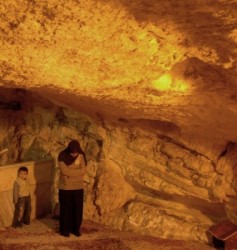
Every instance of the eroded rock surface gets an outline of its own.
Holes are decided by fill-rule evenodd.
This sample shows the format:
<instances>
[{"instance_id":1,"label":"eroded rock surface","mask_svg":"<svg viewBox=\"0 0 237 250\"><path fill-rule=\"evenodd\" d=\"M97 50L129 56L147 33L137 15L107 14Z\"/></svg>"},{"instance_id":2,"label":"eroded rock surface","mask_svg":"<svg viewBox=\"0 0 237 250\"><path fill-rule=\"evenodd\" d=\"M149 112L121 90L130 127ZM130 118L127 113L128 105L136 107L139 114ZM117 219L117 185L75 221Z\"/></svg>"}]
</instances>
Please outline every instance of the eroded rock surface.
<instances>
[{"instance_id":1,"label":"eroded rock surface","mask_svg":"<svg viewBox=\"0 0 237 250\"><path fill-rule=\"evenodd\" d=\"M86 152L89 164L85 182L86 186L85 207L85 218L123 230L138 232L143 234L168 238L179 238L198 241L209 242L207 231L210 226L224 219L230 219L236 221L236 173L234 169L236 162L236 147L234 143L228 145L226 149L218 159L213 158L194 150L191 145L185 145L178 141L156 131L146 128L147 124L134 120L105 120L100 117L96 119L75 111L59 107L40 97L22 90L11 91L2 89L5 97L21 96L21 110L1 110L1 147L10 149L1 159L1 165L11 162L34 160L57 159L57 155L67 144L73 138L78 139ZM52 205L58 202L57 184L58 176L57 162L54 177L54 194L52 198Z\"/></svg>"},{"instance_id":2,"label":"eroded rock surface","mask_svg":"<svg viewBox=\"0 0 237 250\"><path fill-rule=\"evenodd\" d=\"M206 231L208 227L224 219L230 219L237 224L236 209L236 143L237 139L236 56L237 31L236 16L237 2L233 0L159 1L138 0L128 1L119 0L103 1L90 0L74 1L25 1L8 0L1 3L0 12L0 98L0 149L9 148L8 152L0 158L1 164L27 160L56 159L59 151L73 138L79 139L86 152L89 162L86 180L86 203L85 214L86 218L122 229L165 237L189 239L208 242ZM52 204L57 201L57 170L55 176L55 193Z\"/></svg>"}]
</instances>

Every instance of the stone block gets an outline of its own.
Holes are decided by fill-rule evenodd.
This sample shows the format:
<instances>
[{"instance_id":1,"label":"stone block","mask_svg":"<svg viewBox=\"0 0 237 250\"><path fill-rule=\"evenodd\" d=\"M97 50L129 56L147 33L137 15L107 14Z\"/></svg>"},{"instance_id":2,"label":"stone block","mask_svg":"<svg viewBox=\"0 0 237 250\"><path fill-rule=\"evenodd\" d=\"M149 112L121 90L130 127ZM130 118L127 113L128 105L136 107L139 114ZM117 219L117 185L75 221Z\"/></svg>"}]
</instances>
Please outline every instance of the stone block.
<instances>
[{"instance_id":1,"label":"stone block","mask_svg":"<svg viewBox=\"0 0 237 250\"><path fill-rule=\"evenodd\" d=\"M51 212L50 209L51 209L52 185L53 177L54 161L46 161L44 162L26 162L9 165L0 167L0 205L0 213L1 223L1 227L6 227L12 224L13 215L14 211L13 194L13 185L16 178L19 167L23 166L27 167L29 171L28 176L31 186L32 210L31 214L31 218L41 217Z\"/></svg>"}]
</instances>

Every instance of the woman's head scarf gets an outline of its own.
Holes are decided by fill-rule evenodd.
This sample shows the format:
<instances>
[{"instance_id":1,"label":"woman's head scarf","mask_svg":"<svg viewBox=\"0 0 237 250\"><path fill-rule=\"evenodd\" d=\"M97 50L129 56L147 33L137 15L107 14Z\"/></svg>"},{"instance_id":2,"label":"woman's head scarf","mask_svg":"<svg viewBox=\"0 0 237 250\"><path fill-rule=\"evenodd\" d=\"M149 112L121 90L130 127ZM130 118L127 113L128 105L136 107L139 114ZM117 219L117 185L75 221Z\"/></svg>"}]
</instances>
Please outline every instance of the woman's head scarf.
<instances>
[{"instance_id":1,"label":"woman's head scarf","mask_svg":"<svg viewBox=\"0 0 237 250\"><path fill-rule=\"evenodd\" d=\"M78 141L77 140L73 140L68 144L67 148L60 152L59 156L58 157L58 161L63 161L66 165L70 165L76 160L77 156L72 156L71 153L75 153L82 154L85 162L85 165L87 165L87 162L84 151L82 150Z\"/></svg>"}]
</instances>

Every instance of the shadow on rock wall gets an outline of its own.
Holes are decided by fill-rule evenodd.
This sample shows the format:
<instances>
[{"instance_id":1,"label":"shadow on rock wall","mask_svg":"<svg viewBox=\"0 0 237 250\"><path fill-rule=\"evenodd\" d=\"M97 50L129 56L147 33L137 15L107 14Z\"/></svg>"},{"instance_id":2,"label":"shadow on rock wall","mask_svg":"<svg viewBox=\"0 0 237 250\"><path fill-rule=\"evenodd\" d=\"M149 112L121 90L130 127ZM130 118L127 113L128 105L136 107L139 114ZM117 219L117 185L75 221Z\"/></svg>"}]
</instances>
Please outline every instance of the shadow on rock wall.
<instances>
[{"instance_id":1,"label":"shadow on rock wall","mask_svg":"<svg viewBox=\"0 0 237 250\"><path fill-rule=\"evenodd\" d=\"M148 0L134 1L119 0L114 2L114 4L118 3L123 5L134 17L140 24L140 25L145 27L147 23L151 23L160 30L157 34L157 40L161 41L167 36L172 35L173 31L178 31L180 34L176 38L179 44L186 47L196 46L204 56L215 56L216 52L218 60L221 64L230 63L236 58L236 40L230 38L234 29L236 29L236 18L234 18L237 7L237 3L233 1L229 1L201 0L192 2L188 1L182 1L168 0L164 1Z\"/></svg>"}]
</instances>

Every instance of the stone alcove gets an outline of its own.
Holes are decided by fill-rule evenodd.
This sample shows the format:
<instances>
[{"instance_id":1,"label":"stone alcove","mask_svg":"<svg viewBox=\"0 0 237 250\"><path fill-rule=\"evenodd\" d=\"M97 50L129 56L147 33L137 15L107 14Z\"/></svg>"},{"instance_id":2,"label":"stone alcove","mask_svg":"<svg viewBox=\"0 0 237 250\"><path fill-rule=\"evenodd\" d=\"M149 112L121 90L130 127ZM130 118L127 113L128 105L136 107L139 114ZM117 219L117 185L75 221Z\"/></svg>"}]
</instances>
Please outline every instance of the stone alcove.
<instances>
[{"instance_id":1,"label":"stone alcove","mask_svg":"<svg viewBox=\"0 0 237 250\"><path fill-rule=\"evenodd\" d=\"M212 225L227 218L236 221L235 205L236 191L235 187L236 145L232 142L228 143L216 157L196 150L191 141L185 143L177 136L180 132L179 127L172 123L157 120L153 121L146 119L109 118L102 114L91 115L87 110L74 110L59 105L39 94L22 89L13 89L1 88L0 92L1 102L1 120L0 149L8 148L8 152L1 159L1 166L21 161L36 161L52 159L56 161L58 152L67 145L68 140L75 138L79 140L87 155L89 164L86 177L85 218L117 228L166 238L175 238L208 242L206 231ZM57 202L57 164L56 162L53 185L52 206Z\"/></svg>"}]
</instances>

